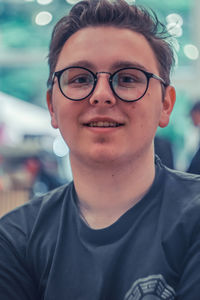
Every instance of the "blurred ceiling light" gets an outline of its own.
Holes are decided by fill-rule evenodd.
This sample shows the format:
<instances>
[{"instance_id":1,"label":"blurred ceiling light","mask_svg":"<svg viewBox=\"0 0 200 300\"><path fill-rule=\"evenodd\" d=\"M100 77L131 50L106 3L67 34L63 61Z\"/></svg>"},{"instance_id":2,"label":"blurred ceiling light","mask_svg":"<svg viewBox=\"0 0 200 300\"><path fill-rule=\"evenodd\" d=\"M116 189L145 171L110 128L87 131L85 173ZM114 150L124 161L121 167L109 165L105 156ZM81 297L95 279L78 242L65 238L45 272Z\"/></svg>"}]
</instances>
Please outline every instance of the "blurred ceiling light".
<instances>
[{"instance_id":1,"label":"blurred ceiling light","mask_svg":"<svg viewBox=\"0 0 200 300\"><path fill-rule=\"evenodd\" d=\"M66 0L66 2L73 5L81 1L82 0Z\"/></svg>"},{"instance_id":2,"label":"blurred ceiling light","mask_svg":"<svg viewBox=\"0 0 200 300\"><path fill-rule=\"evenodd\" d=\"M34 2L36 0L23 0L26 2Z\"/></svg>"},{"instance_id":3,"label":"blurred ceiling light","mask_svg":"<svg viewBox=\"0 0 200 300\"><path fill-rule=\"evenodd\" d=\"M38 4L45 5L51 4L50 3L54 0L37 0Z\"/></svg>"},{"instance_id":4,"label":"blurred ceiling light","mask_svg":"<svg viewBox=\"0 0 200 300\"><path fill-rule=\"evenodd\" d=\"M168 32L174 37L181 37L183 33L182 27L177 23L168 23L166 27L167 27Z\"/></svg>"},{"instance_id":5,"label":"blurred ceiling light","mask_svg":"<svg viewBox=\"0 0 200 300\"><path fill-rule=\"evenodd\" d=\"M194 45L190 44L186 44L188 45L185 45L183 50L185 55L187 55L185 56L192 60L195 60L199 58L199 52L198 48Z\"/></svg>"},{"instance_id":6,"label":"blurred ceiling light","mask_svg":"<svg viewBox=\"0 0 200 300\"><path fill-rule=\"evenodd\" d=\"M170 23L168 24L173 23L174 25L174 23L180 26L184 25L183 24L183 19L179 14L173 13L174 14L169 14L166 18L167 23Z\"/></svg>"},{"instance_id":7,"label":"blurred ceiling light","mask_svg":"<svg viewBox=\"0 0 200 300\"><path fill-rule=\"evenodd\" d=\"M58 137L54 140L53 145L53 151L56 156L63 157L67 155L69 151L69 150L63 139L60 137Z\"/></svg>"},{"instance_id":8,"label":"blurred ceiling light","mask_svg":"<svg viewBox=\"0 0 200 300\"><path fill-rule=\"evenodd\" d=\"M41 11L43 12L38 13L35 18L35 23L40 26L44 26L50 23L52 19L52 14L46 11Z\"/></svg>"}]
</instances>

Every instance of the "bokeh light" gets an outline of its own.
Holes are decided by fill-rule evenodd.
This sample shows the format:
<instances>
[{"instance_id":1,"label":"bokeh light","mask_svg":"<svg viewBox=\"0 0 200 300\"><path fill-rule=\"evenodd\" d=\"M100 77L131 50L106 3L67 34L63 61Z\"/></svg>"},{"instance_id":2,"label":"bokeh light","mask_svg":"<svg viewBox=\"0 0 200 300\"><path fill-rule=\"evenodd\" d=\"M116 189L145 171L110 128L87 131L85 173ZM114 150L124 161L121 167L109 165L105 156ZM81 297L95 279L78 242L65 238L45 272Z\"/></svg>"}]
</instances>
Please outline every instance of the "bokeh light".
<instances>
[{"instance_id":1,"label":"bokeh light","mask_svg":"<svg viewBox=\"0 0 200 300\"><path fill-rule=\"evenodd\" d=\"M66 0L66 2L72 5L73 5L81 1L82 0Z\"/></svg>"},{"instance_id":2,"label":"bokeh light","mask_svg":"<svg viewBox=\"0 0 200 300\"><path fill-rule=\"evenodd\" d=\"M135 0L126 0L127 3L130 4L130 5L135 3L137 1Z\"/></svg>"},{"instance_id":3,"label":"bokeh light","mask_svg":"<svg viewBox=\"0 0 200 300\"><path fill-rule=\"evenodd\" d=\"M51 3L52 3L53 0L37 0L38 4L43 5L47 5Z\"/></svg>"},{"instance_id":4,"label":"bokeh light","mask_svg":"<svg viewBox=\"0 0 200 300\"><path fill-rule=\"evenodd\" d=\"M53 151L55 155L59 157L63 157L67 155L69 151L68 147L67 146L62 138L63 137L56 137L53 143Z\"/></svg>"},{"instance_id":5,"label":"bokeh light","mask_svg":"<svg viewBox=\"0 0 200 300\"><path fill-rule=\"evenodd\" d=\"M194 45L190 44L186 44L188 45L185 45L183 51L184 49L184 52L185 56L192 60L197 60L199 57L199 52L198 48Z\"/></svg>"},{"instance_id":6,"label":"bokeh light","mask_svg":"<svg viewBox=\"0 0 200 300\"><path fill-rule=\"evenodd\" d=\"M183 19L179 14L173 13L171 14L170 14L166 17L167 25L167 29L170 34L175 37L181 37L183 35L183 31L182 27L183 23Z\"/></svg>"},{"instance_id":7,"label":"bokeh light","mask_svg":"<svg viewBox=\"0 0 200 300\"><path fill-rule=\"evenodd\" d=\"M167 25L167 29L170 34L175 37L181 37L183 33L182 27L177 23L168 23Z\"/></svg>"},{"instance_id":8,"label":"bokeh light","mask_svg":"<svg viewBox=\"0 0 200 300\"><path fill-rule=\"evenodd\" d=\"M51 22L53 17L52 18L52 14L46 11L41 11L43 12L38 13L35 18L35 23L40 26L44 26L50 23Z\"/></svg>"},{"instance_id":9,"label":"bokeh light","mask_svg":"<svg viewBox=\"0 0 200 300\"><path fill-rule=\"evenodd\" d=\"M179 14L173 13L174 14L169 14L166 18L167 23L169 24L171 23L179 25L177 26L182 26L183 24L183 19Z\"/></svg>"}]
</instances>

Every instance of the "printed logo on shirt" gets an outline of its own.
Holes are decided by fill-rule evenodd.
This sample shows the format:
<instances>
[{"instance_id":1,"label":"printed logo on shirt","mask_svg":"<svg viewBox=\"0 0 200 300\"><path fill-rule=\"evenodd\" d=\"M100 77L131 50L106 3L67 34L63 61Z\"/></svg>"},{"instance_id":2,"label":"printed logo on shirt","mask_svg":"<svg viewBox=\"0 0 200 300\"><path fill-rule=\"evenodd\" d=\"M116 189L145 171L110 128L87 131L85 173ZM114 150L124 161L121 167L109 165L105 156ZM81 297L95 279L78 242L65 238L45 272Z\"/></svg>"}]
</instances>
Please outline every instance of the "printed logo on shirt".
<instances>
[{"instance_id":1,"label":"printed logo on shirt","mask_svg":"<svg viewBox=\"0 0 200 300\"><path fill-rule=\"evenodd\" d=\"M159 274L160 275L152 275L145 278L138 279L138 280L134 282L132 286L125 296L124 300L159 300L163 299L168 300L174 300L175 298L175 293L174 289L167 284L163 276Z\"/></svg>"}]
</instances>

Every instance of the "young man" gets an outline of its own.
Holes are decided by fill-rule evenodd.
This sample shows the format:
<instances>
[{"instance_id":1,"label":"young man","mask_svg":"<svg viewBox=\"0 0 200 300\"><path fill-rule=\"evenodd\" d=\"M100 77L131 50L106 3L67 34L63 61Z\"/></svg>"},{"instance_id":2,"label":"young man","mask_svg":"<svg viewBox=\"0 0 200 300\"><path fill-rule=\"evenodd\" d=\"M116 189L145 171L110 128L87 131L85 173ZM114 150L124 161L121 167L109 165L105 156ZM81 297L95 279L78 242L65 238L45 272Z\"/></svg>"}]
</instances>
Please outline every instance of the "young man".
<instances>
[{"instance_id":1,"label":"young man","mask_svg":"<svg viewBox=\"0 0 200 300\"><path fill-rule=\"evenodd\" d=\"M53 32L50 48L49 59L50 73L48 84L47 100L53 127L59 128L70 150L70 158L74 181L32 201L2 218L0 222L0 295L3 300L33 300L37 299L52 300L137 300L155 300L160 299L199 300L200 288L200 232L199 228L200 204L200 178L170 170L163 166L159 160L154 158L153 140L158 126L166 127L175 101L175 90L170 84L169 75L173 60L173 52L165 39L166 35L163 25L159 23L155 16L151 17L147 11L127 4L124 0L111 1L105 0L90 0L80 2L73 7L69 15L60 20Z\"/></svg>"}]
</instances>

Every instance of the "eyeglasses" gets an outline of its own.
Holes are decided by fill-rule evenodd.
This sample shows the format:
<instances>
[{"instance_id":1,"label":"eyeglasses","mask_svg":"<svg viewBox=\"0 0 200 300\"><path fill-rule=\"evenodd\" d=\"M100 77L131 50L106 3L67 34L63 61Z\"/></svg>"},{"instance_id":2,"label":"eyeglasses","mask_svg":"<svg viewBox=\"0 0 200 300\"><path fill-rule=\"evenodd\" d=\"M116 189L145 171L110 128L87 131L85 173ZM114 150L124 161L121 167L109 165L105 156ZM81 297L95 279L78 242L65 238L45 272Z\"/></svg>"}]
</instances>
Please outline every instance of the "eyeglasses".
<instances>
[{"instance_id":1,"label":"eyeglasses","mask_svg":"<svg viewBox=\"0 0 200 300\"><path fill-rule=\"evenodd\" d=\"M128 102L133 102L138 100L142 98L148 90L150 78L153 78L160 81L164 86L168 86L165 82L161 77L138 68L122 68L116 71L112 74L108 72L100 72L94 73L90 70L84 67L72 66L56 72L54 73L52 79L53 83L56 76L57 77L60 90L63 95L67 98L74 101L78 101L82 100L86 98L92 94L96 86L98 79L97 75L102 73L109 74L109 81L110 87L112 91L117 97L123 101Z\"/></svg>"}]
</instances>

